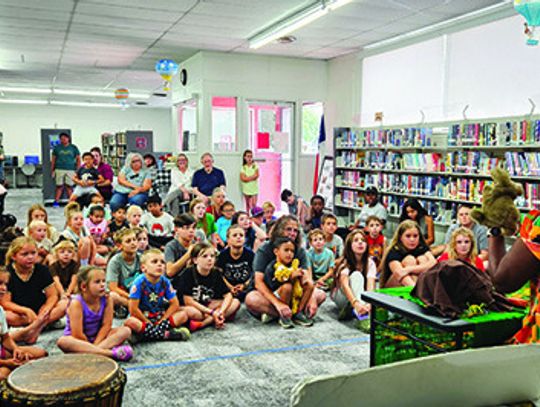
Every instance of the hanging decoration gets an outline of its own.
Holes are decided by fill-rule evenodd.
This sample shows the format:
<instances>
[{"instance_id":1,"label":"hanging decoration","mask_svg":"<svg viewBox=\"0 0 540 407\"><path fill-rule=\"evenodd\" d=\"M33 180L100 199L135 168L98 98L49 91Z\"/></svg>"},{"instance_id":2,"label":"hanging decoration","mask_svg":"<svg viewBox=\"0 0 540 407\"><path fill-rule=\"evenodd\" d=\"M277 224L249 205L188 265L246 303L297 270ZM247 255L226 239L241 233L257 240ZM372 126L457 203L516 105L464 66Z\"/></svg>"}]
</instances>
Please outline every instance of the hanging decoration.
<instances>
[{"instance_id":1,"label":"hanging decoration","mask_svg":"<svg viewBox=\"0 0 540 407\"><path fill-rule=\"evenodd\" d=\"M155 70L165 81L163 91L170 91L170 84L172 77L176 75L178 71L178 65L175 61L168 59L162 59L157 62L156 61Z\"/></svg>"},{"instance_id":2,"label":"hanging decoration","mask_svg":"<svg viewBox=\"0 0 540 407\"><path fill-rule=\"evenodd\" d=\"M536 46L539 44L540 32L540 28L538 28L540 25L540 0L514 0L514 7L517 12L524 16L526 20L525 27L525 31L524 31L528 38L526 42L527 45Z\"/></svg>"},{"instance_id":3,"label":"hanging decoration","mask_svg":"<svg viewBox=\"0 0 540 407\"><path fill-rule=\"evenodd\" d=\"M124 109L128 106L127 104L127 100L129 96L129 90L125 88L120 88L115 90L114 95L115 93L115 99L119 101Z\"/></svg>"}]
</instances>

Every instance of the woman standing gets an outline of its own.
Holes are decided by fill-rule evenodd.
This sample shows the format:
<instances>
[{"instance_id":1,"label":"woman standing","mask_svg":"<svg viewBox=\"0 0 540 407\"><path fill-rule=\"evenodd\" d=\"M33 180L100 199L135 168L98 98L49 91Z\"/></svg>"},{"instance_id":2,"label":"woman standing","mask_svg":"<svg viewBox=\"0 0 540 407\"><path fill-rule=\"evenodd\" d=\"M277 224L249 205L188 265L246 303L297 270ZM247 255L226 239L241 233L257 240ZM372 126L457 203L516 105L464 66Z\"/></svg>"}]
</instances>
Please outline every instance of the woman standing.
<instances>
[{"instance_id":1,"label":"woman standing","mask_svg":"<svg viewBox=\"0 0 540 407\"><path fill-rule=\"evenodd\" d=\"M250 210L257 205L257 199L259 191L258 181L259 175L259 168L253 161L253 152L250 150L245 150L243 154L243 164L240 173L241 187L245 202L246 212L250 213Z\"/></svg>"},{"instance_id":2,"label":"woman standing","mask_svg":"<svg viewBox=\"0 0 540 407\"><path fill-rule=\"evenodd\" d=\"M101 151L99 147L93 147L90 151L94 159L94 164L99 174L103 177L103 181L97 184L97 188L100 193L107 202L111 199L113 191L112 184L113 178L114 176L113 171L110 165L102 161L102 155Z\"/></svg>"},{"instance_id":3,"label":"woman standing","mask_svg":"<svg viewBox=\"0 0 540 407\"><path fill-rule=\"evenodd\" d=\"M118 176L118 185L115 189L110 202L111 211L114 212L120 207L124 207L127 203L139 206L144 207L148 198L148 192L152 185L151 173L146 168L143 162L143 157L138 153L131 153L127 156L125 164Z\"/></svg>"},{"instance_id":4,"label":"woman standing","mask_svg":"<svg viewBox=\"0 0 540 407\"><path fill-rule=\"evenodd\" d=\"M176 166L171 171L171 185L167 195L163 203L165 207L169 208L170 213L174 216L187 211L191 198L192 190L191 186L193 174L193 170L189 166L189 162L188 158L185 154L181 153L177 156Z\"/></svg>"}]
</instances>

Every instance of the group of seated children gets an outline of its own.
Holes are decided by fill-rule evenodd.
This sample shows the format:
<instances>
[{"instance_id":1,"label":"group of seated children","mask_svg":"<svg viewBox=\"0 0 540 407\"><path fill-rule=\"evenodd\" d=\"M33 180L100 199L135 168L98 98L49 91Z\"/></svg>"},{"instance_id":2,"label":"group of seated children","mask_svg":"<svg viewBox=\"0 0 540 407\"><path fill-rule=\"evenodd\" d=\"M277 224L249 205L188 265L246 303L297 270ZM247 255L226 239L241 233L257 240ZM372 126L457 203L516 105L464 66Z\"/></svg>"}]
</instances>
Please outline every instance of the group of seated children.
<instances>
[{"instance_id":1,"label":"group of seated children","mask_svg":"<svg viewBox=\"0 0 540 407\"><path fill-rule=\"evenodd\" d=\"M368 216L362 229L353 229L343 241L337 234L337 217L324 211L324 199L314 196L309 207L295 195L282 196L292 210L303 218L303 223L293 215L274 218L275 206L269 202L251 209L251 213L236 211L233 203L226 200L223 191L214 191L210 207L200 198L193 199L188 211L174 218L164 211L160 196L150 196L146 212L134 204L128 208L119 207L111 214L98 193L92 197L90 206L83 212L75 201L65 207L66 228L60 235L48 222L45 207L35 204L28 210L28 224L23 235L12 242L6 255L6 268L0 271L0 329L3 343L0 365L0 375L32 358L46 356L46 351L33 347L19 347L16 343L34 344L43 328L60 326L62 317L66 316L64 335L57 342L62 351L101 354L124 362L132 358L134 349L124 341L187 340L193 332L211 325L220 330L234 318L244 300L249 311L265 322L277 318L283 328L312 325L317 308L325 299L327 290L337 306L339 319L364 318L370 311L370 306L361 300L361 293L375 289L380 269L380 286L385 287L414 284L419 274L433 266L437 261L430 250L420 226L414 220L405 220L398 227L390 243L386 244L383 234L384 220L374 216ZM438 260L461 259L484 269L476 249L474 236L468 228L460 227L453 232L447 250ZM112 328L113 317L126 318L123 326ZM22 328L9 336L7 325ZM301 242L303 232L307 233L307 249Z\"/></svg>"}]
</instances>

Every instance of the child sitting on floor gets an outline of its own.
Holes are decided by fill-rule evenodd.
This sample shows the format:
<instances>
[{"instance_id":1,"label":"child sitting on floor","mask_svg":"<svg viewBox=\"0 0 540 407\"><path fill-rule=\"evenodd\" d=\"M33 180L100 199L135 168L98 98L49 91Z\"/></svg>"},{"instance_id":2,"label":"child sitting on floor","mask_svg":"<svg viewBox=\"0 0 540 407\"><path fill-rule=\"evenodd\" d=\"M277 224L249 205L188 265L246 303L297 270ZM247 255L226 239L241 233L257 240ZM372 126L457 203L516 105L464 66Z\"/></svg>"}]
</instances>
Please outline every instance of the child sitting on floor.
<instances>
[{"instance_id":1,"label":"child sitting on floor","mask_svg":"<svg viewBox=\"0 0 540 407\"><path fill-rule=\"evenodd\" d=\"M17 330L11 333L8 330L8 326L6 316L4 310L0 305L0 335L1 339L0 364L0 380L6 379L12 370L24 364L30 360L47 356L47 351L36 347L18 346L17 342L35 343L38 334L46 323L44 319L37 319L30 325L25 328ZM7 288L10 275L6 268L0 267L0 303L7 292Z\"/></svg>"},{"instance_id":2,"label":"child sitting on floor","mask_svg":"<svg viewBox=\"0 0 540 407\"><path fill-rule=\"evenodd\" d=\"M99 205L94 205L89 208L88 217L84 219L84 226L88 231L93 239L96 246L96 252L102 255L106 255L109 250L105 243L107 239L108 235L108 223L105 217L105 211L103 207Z\"/></svg>"},{"instance_id":3,"label":"child sitting on floor","mask_svg":"<svg viewBox=\"0 0 540 407\"><path fill-rule=\"evenodd\" d=\"M279 319L279 324L285 329L293 328L295 324L305 326L309 326L313 325L313 320L306 315L305 309L313 293L314 285L307 271L298 268L298 260L294 258L296 247L294 241L287 237L279 237L274 242L273 248L275 259L266 268L264 275L264 281L268 288L273 292L276 297L289 306L292 312L292 319L282 316Z\"/></svg>"},{"instance_id":4,"label":"child sitting on floor","mask_svg":"<svg viewBox=\"0 0 540 407\"><path fill-rule=\"evenodd\" d=\"M383 226L383 221L379 218L375 216L371 215L366 220L366 227L365 229L367 242L369 249L369 255L374 261L377 267L380 263L386 247L386 239L382 233Z\"/></svg>"},{"instance_id":5,"label":"child sitting on floor","mask_svg":"<svg viewBox=\"0 0 540 407\"><path fill-rule=\"evenodd\" d=\"M174 227L173 218L170 214L163 212L163 208L162 201L159 195L156 194L149 197L147 203L147 212L142 215L140 225L146 229L148 233L149 243L151 247L159 248L163 248L167 243L173 239L173 233Z\"/></svg>"},{"instance_id":6,"label":"child sitting on floor","mask_svg":"<svg viewBox=\"0 0 540 407\"><path fill-rule=\"evenodd\" d=\"M28 216L27 221L27 225L23 231L25 236L29 236L29 232L28 227L30 223L34 220L39 220L44 221L47 225L47 237L55 244L59 237L59 233L56 228L48 223L48 215L45 208L40 204L33 204L28 210L27 214Z\"/></svg>"},{"instance_id":7,"label":"child sitting on floor","mask_svg":"<svg viewBox=\"0 0 540 407\"><path fill-rule=\"evenodd\" d=\"M62 236L66 239L71 240L77 246L77 257L81 265L95 264L96 260L96 246L88 231L84 226L84 218L79 206L76 202L71 202L64 208L66 219L66 229L62 232ZM102 258L98 262L104 263Z\"/></svg>"},{"instance_id":8,"label":"child sitting on floor","mask_svg":"<svg viewBox=\"0 0 540 407\"><path fill-rule=\"evenodd\" d=\"M322 229L324 233L325 239L325 247L329 248L333 253L335 258L341 257L343 250L343 239L336 234L337 227L337 217L333 214L323 214L321 221Z\"/></svg>"},{"instance_id":9,"label":"child sitting on floor","mask_svg":"<svg viewBox=\"0 0 540 407\"><path fill-rule=\"evenodd\" d=\"M56 342L58 346L64 353L85 353L96 354L110 357L118 361L129 361L133 355L133 350L130 345L121 345L131 334L131 330L125 326L112 329L113 313L113 301L111 297L107 297L106 292L105 274L102 269L91 266L85 266L78 272L77 279L79 294L73 296L67 312L67 321L63 336Z\"/></svg>"},{"instance_id":10,"label":"child sitting on floor","mask_svg":"<svg viewBox=\"0 0 540 407\"><path fill-rule=\"evenodd\" d=\"M107 222L111 221L112 217L111 211L109 207L107 206L103 197L99 194L92 194L90 197L90 202L89 206L83 209L83 214L86 219L89 215L90 209L94 206L98 205L104 208L104 217Z\"/></svg>"},{"instance_id":11,"label":"child sitting on floor","mask_svg":"<svg viewBox=\"0 0 540 407\"><path fill-rule=\"evenodd\" d=\"M141 256L141 268L143 273L136 278L132 286L129 297L129 308L130 316L124 324L128 327L142 339L147 341L152 340L187 340L191 337L189 330L182 326L188 319L187 313L180 307L176 292L172 287L170 282L164 275L166 266L163 254L159 249L150 249Z\"/></svg>"},{"instance_id":12,"label":"child sitting on floor","mask_svg":"<svg viewBox=\"0 0 540 407\"><path fill-rule=\"evenodd\" d=\"M220 218L216 221L217 232L221 240L218 244L220 249L226 245L227 241L227 232L232 223L232 218L234 214L235 208L234 204L230 201L225 201L221 207L221 214Z\"/></svg>"},{"instance_id":13,"label":"child sitting on floor","mask_svg":"<svg viewBox=\"0 0 540 407\"><path fill-rule=\"evenodd\" d=\"M134 280L140 272L140 255L137 251L137 241L135 232L131 229L122 229L114 235L115 243L120 247L120 252L113 255L110 259L107 265L106 277L108 288L110 291L110 295L114 302L115 307L119 308L117 316L120 318L127 316L127 311L129 291Z\"/></svg>"},{"instance_id":14,"label":"child sitting on floor","mask_svg":"<svg viewBox=\"0 0 540 407\"><path fill-rule=\"evenodd\" d=\"M134 233L135 232L137 240L137 252L142 255L143 253L149 249L149 240L148 233L145 228L140 227L136 227L138 228L133 228Z\"/></svg>"},{"instance_id":15,"label":"child sitting on floor","mask_svg":"<svg viewBox=\"0 0 540 407\"><path fill-rule=\"evenodd\" d=\"M77 275L79 268L79 263L75 260L76 256L74 243L68 240L63 240L56 244L53 251L54 253L55 261L50 265L49 269L54 281L55 286L61 299L68 298L76 291L77 285Z\"/></svg>"},{"instance_id":16,"label":"child sitting on floor","mask_svg":"<svg viewBox=\"0 0 540 407\"><path fill-rule=\"evenodd\" d=\"M123 207L118 207L112 214L113 219L109 223L109 232L112 237L117 231L123 228L129 228L129 225L126 219L126 209Z\"/></svg>"},{"instance_id":17,"label":"child sitting on floor","mask_svg":"<svg viewBox=\"0 0 540 407\"><path fill-rule=\"evenodd\" d=\"M310 231L308 237L310 248L307 253L311 263L313 277L316 282L316 287L326 290L330 288L334 274L334 266L335 268L334 256L331 250L325 247L325 239L323 231L317 228Z\"/></svg>"},{"instance_id":18,"label":"child sitting on floor","mask_svg":"<svg viewBox=\"0 0 540 407\"><path fill-rule=\"evenodd\" d=\"M217 267L221 269L223 273L223 277L226 284L233 295L241 301L244 300L248 288L253 276L253 270L252 266L254 257L254 253L249 249L244 247L245 235L244 229L238 225L232 225L227 232L227 239L228 245L219 255L217 259Z\"/></svg>"},{"instance_id":19,"label":"child sitting on floor","mask_svg":"<svg viewBox=\"0 0 540 407\"><path fill-rule=\"evenodd\" d=\"M164 253L166 264L166 273L167 277L172 279L180 273L186 266L190 265L191 255L191 250L194 244L193 242L195 235L196 220L187 212L176 217L174 221L175 227L175 239L170 242L166 245Z\"/></svg>"},{"instance_id":20,"label":"child sitting on floor","mask_svg":"<svg viewBox=\"0 0 540 407\"><path fill-rule=\"evenodd\" d=\"M39 220L33 220L28 227L29 236L35 240L37 244L38 252L38 257L37 262L47 265L52 261L50 254L51 250L52 252L53 242L47 237L48 229L47 224L43 221Z\"/></svg>"},{"instance_id":21,"label":"child sitting on floor","mask_svg":"<svg viewBox=\"0 0 540 407\"><path fill-rule=\"evenodd\" d=\"M449 250L441 255L437 260L440 262L452 259L459 259L471 264L480 270L485 272L485 267L483 262L478 255L475 237L471 229L464 227L460 227L453 232L449 244Z\"/></svg>"},{"instance_id":22,"label":"child sitting on floor","mask_svg":"<svg viewBox=\"0 0 540 407\"><path fill-rule=\"evenodd\" d=\"M52 278L48 268L36 262L37 248L34 240L27 237L19 237L11 243L6 256L6 263L10 276L8 287L9 292L0 303L6 311L7 322L11 326L24 326L32 323L37 319L47 317L47 323L51 324L64 316L67 305L67 300L58 301L58 294Z\"/></svg>"},{"instance_id":23,"label":"child sitting on floor","mask_svg":"<svg viewBox=\"0 0 540 407\"><path fill-rule=\"evenodd\" d=\"M135 205L130 205L132 206L129 206L126 212L126 217L128 225L129 228L133 228L141 226L140 225L141 219L143 214L143 210L139 206Z\"/></svg>"},{"instance_id":24,"label":"child sitting on floor","mask_svg":"<svg viewBox=\"0 0 540 407\"><path fill-rule=\"evenodd\" d=\"M240 306L239 300L233 297L229 289L223 280L221 272L214 267L216 258L216 250L211 244L204 242L195 245L191 252L194 265L187 268L174 282L179 295L183 295L183 299L186 306L195 308L195 312L191 313L189 327L192 332L213 324L217 330L224 328L225 322L233 319Z\"/></svg>"}]
</instances>

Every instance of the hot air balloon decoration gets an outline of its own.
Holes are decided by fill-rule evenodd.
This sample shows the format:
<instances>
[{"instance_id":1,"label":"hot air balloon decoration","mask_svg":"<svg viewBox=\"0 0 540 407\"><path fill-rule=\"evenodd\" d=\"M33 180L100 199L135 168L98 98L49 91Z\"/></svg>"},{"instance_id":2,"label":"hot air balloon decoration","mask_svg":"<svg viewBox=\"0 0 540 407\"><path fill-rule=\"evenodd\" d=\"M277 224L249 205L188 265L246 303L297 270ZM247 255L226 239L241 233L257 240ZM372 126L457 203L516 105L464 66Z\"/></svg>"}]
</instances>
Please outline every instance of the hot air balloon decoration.
<instances>
[{"instance_id":1,"label":"hot air balloon decoration","mask_svg":"<svg viewBox=\"0 0 540 407\"><path fill-rule=\"evenodd\" d=\"M120 88L115 90L114 95L115 93L115 99L119 101L124 109L127 107L127 100L129 96L129 90L125 88Z\"/></svg>"},{"instance_id":2,"label":"hot air balloon decoration","mask_svg":"<svg viewBox=\"0 0 540 407\"><path fill-rule=\"evenodd\" d=\"M170 83L173 76L177 74L178 70L178 65L175 61L168 59L161 59L156 63L155 68L156 72L165 80L163 91L170 91Z\"/></svg>"},{"instance_id":3,"label":"hot air balloon decoration","mask_svg":"<svg viewBox=\"0 0 540 407\"><path fill-rule=\"evenodd\" d=\"M525 33L528 37L526 43L527 45L536 46L539 44L540 32L540 28L538 28L540 25L540 0L514 0L514 7L517 12L524 16L526 20L525 27Z\"/></svg>"}]
</instances>

